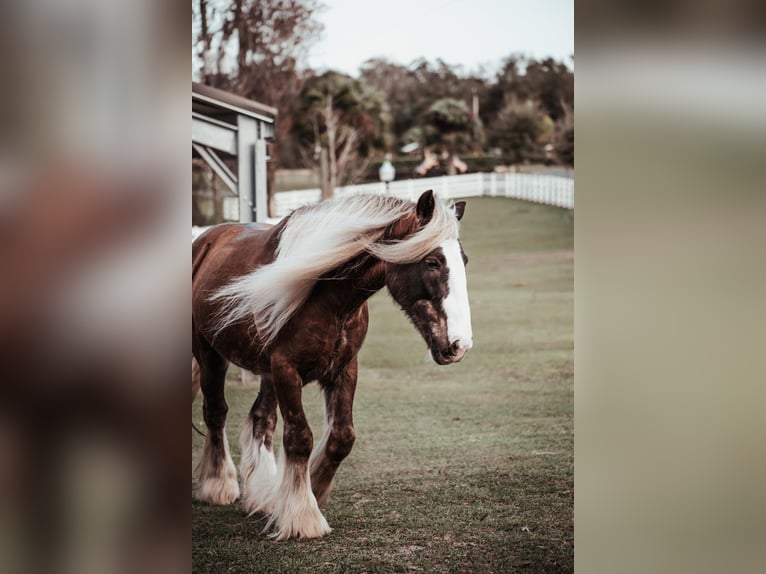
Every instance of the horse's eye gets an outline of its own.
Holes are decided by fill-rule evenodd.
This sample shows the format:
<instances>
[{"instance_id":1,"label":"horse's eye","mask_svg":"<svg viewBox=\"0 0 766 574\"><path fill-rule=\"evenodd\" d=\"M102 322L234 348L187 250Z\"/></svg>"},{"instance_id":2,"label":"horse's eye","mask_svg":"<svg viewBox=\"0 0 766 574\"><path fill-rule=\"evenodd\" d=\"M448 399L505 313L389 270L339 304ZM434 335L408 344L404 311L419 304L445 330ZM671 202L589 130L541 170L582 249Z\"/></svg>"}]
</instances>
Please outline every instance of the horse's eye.
<instances>
[{"instance_id":1,"label":"horse's eye","mask_svg":"<svg viewBox=\"0 0 766 574\"><path fill-rule=\"evenodd\" d=\"M433 270L440 269L441 265L441 264L437 259L431 258L427 258L425 261L426 267Z\"/></svg>"}]
</instances>

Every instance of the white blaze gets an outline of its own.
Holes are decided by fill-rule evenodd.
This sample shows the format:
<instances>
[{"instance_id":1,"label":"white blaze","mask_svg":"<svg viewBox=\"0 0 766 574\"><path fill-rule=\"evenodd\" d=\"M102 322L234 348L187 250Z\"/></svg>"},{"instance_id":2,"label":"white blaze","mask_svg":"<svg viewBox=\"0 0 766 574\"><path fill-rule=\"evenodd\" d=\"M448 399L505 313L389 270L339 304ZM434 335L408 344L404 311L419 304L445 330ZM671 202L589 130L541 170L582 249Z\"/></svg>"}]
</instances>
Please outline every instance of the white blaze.
<instances>
[{"instance_id":1,"label":"white blaze","mask_svg":"<svg viewBox=\"0 0 766 574\"><path fill-rule=\"evenodd\" d=\"M443 302L443 308L447 317L448 337L450 344L459 339L462 348L468 351L472 346L472 338L471 317L467 289L467 283L465 267L458 240L454 239L444 242L441 246L449 270L448 295Z\"/></svg>"}]
</instances>

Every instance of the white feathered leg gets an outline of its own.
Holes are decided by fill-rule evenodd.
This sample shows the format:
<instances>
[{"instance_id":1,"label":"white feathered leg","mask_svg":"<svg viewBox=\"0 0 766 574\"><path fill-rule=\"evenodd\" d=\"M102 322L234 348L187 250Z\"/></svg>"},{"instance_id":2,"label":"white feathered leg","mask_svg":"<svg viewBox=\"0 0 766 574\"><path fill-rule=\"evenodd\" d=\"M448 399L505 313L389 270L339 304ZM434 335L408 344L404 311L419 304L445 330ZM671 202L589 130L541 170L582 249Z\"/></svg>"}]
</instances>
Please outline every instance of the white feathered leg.
<instances>
[{"instance_id":1,"label":"white feathered leg","mask_svg":"<svg viewBox=\"0 0 766 574\"><path fill-rule=\"evenodd\" d=\"M264 439L257 440L254 436L252 419L248 417L243 426L240 438L241 451L242 455L239 468L242 479L242 503L245 510L251 514L258 512L269 514L273 511L273 507L269 503L269 495L277 479L277 468L273 451L264 444Z\"/></svg>"},{"instance_id":2,"label":"white feathered leg","mask_svg":"<svg viewBox=\"0 0 766 574\"><path fill-rule=\"evenodd\" d=\"M240 493L237 478L237 471L230 454L225 427L221 431L222 441L213 441L213 431L209 430L206 438L201 457L197 465L198 475L198 485L195 494L198 499L216 505L227 505L232 503L238 498Z\"/></svg>"},{"instance_id":3,"label":"white feathered leg","mask_svg":"<svg viewBox=\"0 0 766 574\"><path fill-rule=\"evenodd\" d=\"M304 461L296 462L288 460L282 451L279 457L277 468L277 481L268 496L266 503L273 508L265 530L274 529L270 536L278 540L284 540L290 538L318 538L330 533L331 529L325 518L321 512L311 488L308 463Z\"/></svg>"}]
</instances>

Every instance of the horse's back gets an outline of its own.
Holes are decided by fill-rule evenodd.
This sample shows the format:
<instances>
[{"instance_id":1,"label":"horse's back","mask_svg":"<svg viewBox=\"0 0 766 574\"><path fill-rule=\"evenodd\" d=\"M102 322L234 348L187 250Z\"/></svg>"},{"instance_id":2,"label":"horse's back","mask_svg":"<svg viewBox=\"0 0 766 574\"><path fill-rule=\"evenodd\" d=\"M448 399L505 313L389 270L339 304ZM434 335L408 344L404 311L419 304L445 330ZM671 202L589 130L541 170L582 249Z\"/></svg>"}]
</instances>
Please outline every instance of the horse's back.
<instances>
[{"instance_id":1,"label":"horse's back","mask_svg":"<svg viewBox=\"0 0 766 574\"><path fill-rule=\"evenodd\" d=\"M264 223L225 223L213 226L207 229L194 240L192 244L192 251L193 261L197 261L199 254L213 245L219 244L224 245L231 242L254 242L258 243L262 242L268 234L274 227L273 225Z\"/></svg>"},{"instance_id":2,"label":"horse's back","mask_svg":"<svg viewBox=\"0 0 766 574\"><path fill-rule=\"evenodd\" d=\"M213 226L195 239L192 245L193 277L193 285L198 274L204 268L209 272L228 274L223 270L228 268L234 273L242 274L247 272L254 266L273 260L274 252L269 238L275 226L261 223L227 223Z\"/></svg>"},{"instance_id":3,"label":"horse's back","mask_svg":"<svg viewBox=\"0 0 766 574\"><path fill-rule=\"evenodd\" d=\"M210 317L215 311L208 299L211 294L235 278L248 273L258 266L273 261L275 254L275 242L270 240L275 228L269 225L258 223L231 223L213 226L200 235L192 244L192 296L193 316L198 327L205 329Z\"/></svg>"}]
</instances>

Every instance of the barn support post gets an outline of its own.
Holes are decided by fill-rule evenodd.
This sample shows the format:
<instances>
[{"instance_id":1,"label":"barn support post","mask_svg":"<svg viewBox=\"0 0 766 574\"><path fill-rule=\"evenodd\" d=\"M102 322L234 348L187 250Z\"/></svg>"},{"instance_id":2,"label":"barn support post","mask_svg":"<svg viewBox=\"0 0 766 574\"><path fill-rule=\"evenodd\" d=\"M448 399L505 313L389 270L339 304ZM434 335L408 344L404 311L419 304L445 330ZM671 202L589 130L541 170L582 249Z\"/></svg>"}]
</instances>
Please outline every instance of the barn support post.
<instances>
[{"instance_id":1,"label":"barn support post","mask_svg":"<svg viewBox=\"0 0 766 574\"><path fill-rule=\"evenodd\" d=\"M267 171L267 153L266 140L261 138L256 141L254 147L254 191L255 221L260 222L265 222L268 217Z\"/></svg>"},{"instance_id":2,"label":"barn support post","mask_svg":"<svg viewBox=\"0 0 766 574\"><path fill-rule=\"evenodd\" d=\"M253 142L257 140L258 134L257 121L252 118L240 114L237 119L237 128L238 189L240 217L240 222L252 222L254 218L255 198L255 155Z\"/></svg>"}]
</instances>

